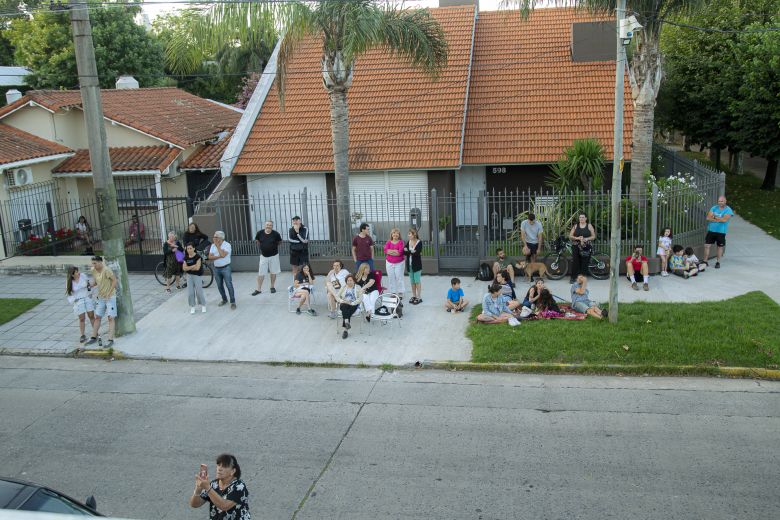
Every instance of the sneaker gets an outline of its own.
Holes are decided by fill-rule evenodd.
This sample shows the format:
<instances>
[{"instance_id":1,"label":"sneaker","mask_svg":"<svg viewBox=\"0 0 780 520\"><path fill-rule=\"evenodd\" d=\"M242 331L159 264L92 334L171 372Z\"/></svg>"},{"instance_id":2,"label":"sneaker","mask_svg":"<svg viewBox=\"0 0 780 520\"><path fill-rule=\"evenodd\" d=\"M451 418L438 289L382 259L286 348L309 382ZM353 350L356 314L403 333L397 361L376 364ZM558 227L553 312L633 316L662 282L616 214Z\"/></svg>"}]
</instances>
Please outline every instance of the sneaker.
<instances>
[{"instance_id":1,"label":"sneaker","mask_svg":"<svg viewBox=\"0 0 780 520\"><path fill-rule=\"evenodd\" d=\"M276 289L273 287L271 287L270 292L272 293L276 293Z\"/></svg>"},{"instance_id":2,"label":"sneaker","mask_svg":"<svg viewBox=\"0 0 780 520\"><path fill-rule=\"evenodd\" d=\"M345 339L348 337L348 331L346 330L345 329L342 333L342 338Z\"/></svg>"},{"instance_id":3,"label":"sneaker","mask_svg":"<svg viewBox=\"0 0 780 520\"><path fill-rule=\"evenodd\" d=\"M512 317L508 319L508 324L513 327L520 325L520 321L516 318L514 317Z\"/></svg>"},{"instance_id":4,"label":"sneaker","mask_svg":"<svg viewBox=\"0 0 780 520\"><path fill-rule=\"evenodd\" d=\"M632 282L631 284L631 288L637 291L639 290L639 288L636 282Z\"/></svg>"},{"instance_id":5,"label":"sneaker","mask_svg":"<svg viewBox=\"0 0 780 520\"><path fill-rule=\"evenodd\" d=\"M114 343L114 341L113 339L109 339L104 346L106 348L112 348Z\"/></svg>"},{"instance_id":6,"label":"sneaker","mask_svg":"<svg viewBox=\"0 0 780 520\"><path fill-rule=\"evenodd\" d=\"M452 311L452 309L448 308L447 307L446 312L451 313Z\"/></svg>"},{"instance_id":7,"label":"sneaker","mask_svg":"<svg viewBox=\"0 0 780 520\"><path fill-rule=\"evenodd\" d=\"M687 279L690 277L690 273L688 271L684 271L684 278Z\"/></svg>"},{"instance_id":8,"label":"sneaker","mask_svg":"<svg viewBox=\"0 0 780 520\"><path fill-rule=\"evenodd\" d=\"M207 312L206 307L204 304L202 307L202 311L200 312L205 313Z\"/></svg>"},{"instance_id":9,"label":"sneaker","mask_svg":"<svg viewBox=\"0 0 780 520\"><path fill-rule=\"evenodd\" d=\"M644 291L649 291L649 285L648 283L644 283L643 286Z\"/></svg>"},{"instance_id":10,"label":"sneaker","mask_svg":"<svg viewBox=\"0 0 780 520\"><path fill-rule=\"evenodd\" d=\"M348 330L351 329L351 325L349 321L346 321L344 324L344 328Z\"/></svg>"},{"instance_id":11,"label":"sneaker","mask_svg":"<svg viewBox=\"0 0 780 520\"><path fill-rule=\"evenodd\" d=\"M85 343L85 345L92 345L96 343L98 341L96 337L90 337Z\"/></svg>"},{"instance_id":12,"label":"sneaker","mask_svg":"<svg viewBox=\"0 0 780 520\"><path fill-rule=\"evenodd\" d=\"M235 303L231 303L231 310L236 310L237 307Z\"/></svg>"},{"instance_id":13,"label":"sneaker","mask_svg":"<svg viewBox=\"0 0 780 520\"><path fill-rule=\"evenodd\" d=\"M666 271L662 271L661 274L662 278L663 277L669 276L668 272Z\"/></svg>"},{"instance_id":14,"label":"sneaker","mask_svg":"<svg viewBox=\"0 0 780 520\"><path fill-rule=\"evenodd\" d=\"M607 309L603 309L605 310L602 310L602 317L607 319L609 314Z\"/></svg>"},{"instance_id":15,"label":"sneaker","mask_svg":"<svg viewBox=\"0 0 780 520\"><path fill-rule=\"evenodd\" d=\"M327 316L331 319L336 319L337 315L336 311L330 311L329 315Z\"/></svg>"},{"instance_id":16,"label":"sneaker","mask_svg":"<svg viewBox=\"0 0 780 520\"><path fill-rule=\"evenodd\" d=\"M416 301L417 304L419 304L423 302L424 301L420 298L417 298Z\"/></svg>"},{"instance_id":17,"label":"sneaker","mask_svg":"<svg viewBox=\"0 0 780 520\"><path fill-rule=\"evenodd\" d=\"M195 307L191 307L190 312L190 314L195 314L196 310L195 311Z\"/></svg>"},{"instance_id":18,"label":"sneaker","mask_svg":"<svg viewBox=\"0 0 780 520\"><path fill-rule=\"evenodd\" d=\"M317 314L315 310L313 309L308 309L307 312L310 316L316 316Z\"/></svg>"},{"instance_id":19,"label":"sneaker","mask_svg":"<svg viewBox=\"0 0 780 520\"><path fill-rule=\"evenodd\" d=\"M295 314L296 313L298 315L302 314L301 313L301 309L300 308L296 308Z\"/></svg>"},{"instance_id":20,"label":"sneaker","mask_svg":"<svg viewBox=\"0 0 780 520\"><path fill-rule=\"evenodd\" d=\"M87 337L85 335L81 335L80 338L79 342L81 343L85 343L87 341Z\"/></svg>"},{"instance_id":21,"label":"sneaker","mask_svg":"<svg viewBox=\"0 0 780 520\"><path fill-rule=\"evenodd\" d=\"M251 294L251 296L255 296L262 293L261 292L260 290L254 290Z\"/></svg>"},{"instance_id":22,"label":"sneaker","mask_svg":"<svg viewBox=\"0 0 780 520\"><path fill-rule=\"evenodd\" d=\"M716 262L714 267L717 269L721 268L720 267L720 262L718 262L720 261Z\"/></svg>"},{"instance_id":23,"label":"sneaker","mask_svg":"<svg viewBox=\"0 0 780 520\"><path fill-rule=\"evenodd\" d=\"M370 323L370 315L367 314L365 317L366 322L369 323Z\"/></svg>"},{"instance_id":24,"label":"sneaker","mask_svg":"<svg viewBox=\"0 0 780 520\"><path fill-rule=\"evenodd\" d=\"M226 305L228 302L224 300L222 301L217 305L221 307L222 306Z\"/></svg>"}]
</instances>

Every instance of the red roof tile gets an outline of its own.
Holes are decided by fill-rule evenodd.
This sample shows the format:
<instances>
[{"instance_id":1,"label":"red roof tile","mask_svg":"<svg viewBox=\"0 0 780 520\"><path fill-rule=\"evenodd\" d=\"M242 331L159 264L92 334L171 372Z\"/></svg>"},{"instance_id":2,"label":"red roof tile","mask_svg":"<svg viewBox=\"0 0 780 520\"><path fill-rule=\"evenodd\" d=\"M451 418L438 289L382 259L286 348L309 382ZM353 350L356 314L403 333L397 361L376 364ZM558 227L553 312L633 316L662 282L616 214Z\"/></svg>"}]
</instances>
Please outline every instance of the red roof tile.
<instances>
[{"instance_id":1,"label":"red roof tile","mask_svg":"<svg viewBox=\"0 0 780 520\"><path fill-rule=\"evenodd\" d=\"M142 89L105 89L101 91L104 115L105 117L181 147L209 141L222 131L234 128L241 116L240 112L176 88L146 88ZM81 96L78 90L57 91L53 90L27 91L22 98L0 109L0 118L32 101L52 111L56 112L70 107L81 107Z\"/></svg>"},{"instance_id":2,"label":"red roof tile","mask_svg":"<svg viewBox=\"0 0 780 520\"><path fill-rule=\"evenodd\" d=\"M477 24L473 69L464 144L463 164L518 164L554 162L575 139L597 138L604 147L608 160L612 160L615 62L571 62L571 27L573 23L609 19L605 17L595 17L581 10L565 9L536 9L525 21L515 12L481 12ZM624 158L630 161L633 106L629 83L626 77L624 128Z\"/></svg>"},{"instance_id":3,"label":"red roof tile","mask_svg":"<svg viewBox=\"0 0 780 520\"><path fill-rule=\"evenodd\" d=\"M436 81L380 49L371 50L356 60L353 84L348 93L350 133L350 170L369 170L425 168L456 168L460 161L460 149L474 16L474 6L432 9L431 13L442 25L449 42L448 65ZM285 101L285 112L280 111L276 88L271 89L238 160L233 173L242 174L278 172L333 171L329 105L328 95L322 84L320 69L321 39L310 39L300 46L290 64Z\"/></svg>"},{"instance_id":4,"label":"red roof tile","mask_svg":"<svg viewBox=\"0 0 780 520\"><path fill-rule=\"evenodd\" d=\"M60 144L40 138L6 124L0 123L0 165L26 160L39 158L72 152L72 150Z\"/></svg>"},{"instance_id":5,"label":"red roof tile","mask_svg":"<svg viewBox=\"0 0 780 520\"><path fill-rule=\"evenodd\" d=\"M163 146L144 146L140 147L118 147L108 148L113 171L148 171L155 170L162 173L181 153L180 149ZM74 156L64 161L54 169L52 173L83 173L92 171L90 159L88 150L83 149L77 151Z\"/></svg>"},{"instance_id":6,"label":"red roof tile","mask_svg":"<svg viewBox=\"0 0 780 520\"><path fill-rule=\"evenodd\" d=\"M192 169L197 170L216 169L220 169L220 160L232 136L232 132L229 132L216 143L208 143L204 145L198 150L188 157L179 167L181 170Z\"/></svg>"}]
</instances>

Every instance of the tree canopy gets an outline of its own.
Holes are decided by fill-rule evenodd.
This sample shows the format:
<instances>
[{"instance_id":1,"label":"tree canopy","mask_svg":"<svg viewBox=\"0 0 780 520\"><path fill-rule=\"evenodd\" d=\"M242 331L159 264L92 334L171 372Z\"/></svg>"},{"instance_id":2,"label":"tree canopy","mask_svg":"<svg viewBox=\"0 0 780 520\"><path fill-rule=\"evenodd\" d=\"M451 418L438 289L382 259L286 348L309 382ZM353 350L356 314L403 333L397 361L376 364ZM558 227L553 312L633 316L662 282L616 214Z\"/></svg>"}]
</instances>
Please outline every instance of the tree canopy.
<instances>
[{"instance_id":1,"label":"tree canopy","mask_svg":"<svg viewBox=\"0 0 780 520\"><path fill-rule=\"evenodd\" d=\"M90 10L94 46L100 85L104 88L113 87L117 77L126 73L135 76L141 86L152 86L161 84L164 75L163 62L163 49L157 38L135 22L134 18L140 11L140 7L134 6L113 7ZM75 57L72 39L70 16L66 11L56 12L39 12L29 19L13 19L6 32L8 39L15 49L15 63L33 70L27 81L33 88L78 88L78 83Z\"/></svg>"}]
</instances>

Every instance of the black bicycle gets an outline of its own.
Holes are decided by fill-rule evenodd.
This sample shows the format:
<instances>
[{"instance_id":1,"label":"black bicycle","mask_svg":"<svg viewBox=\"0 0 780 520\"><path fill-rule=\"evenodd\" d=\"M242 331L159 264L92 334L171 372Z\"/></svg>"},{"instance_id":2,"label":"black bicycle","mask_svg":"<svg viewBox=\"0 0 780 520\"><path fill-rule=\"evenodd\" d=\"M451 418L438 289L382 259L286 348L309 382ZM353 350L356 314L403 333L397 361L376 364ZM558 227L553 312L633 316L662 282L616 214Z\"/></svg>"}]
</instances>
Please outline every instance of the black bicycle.
<instances>
[{"instance_id":1,"label":"black bicycle","mask_svg":"<svg viewBox=\"0 0 780 520\"><path fill-rule=\"evenodd\" d=\"M570 242L564 235L560 235L553 243L553 252L548 253L543 259L547 269L547 275L550 279L555 280L561 279L568 273L572 255L572 246ZM594 249L590 256L587 269L592 277L596 279L603 280L609 278L610 272L610 264L608 255L598 254Z\"/></svg>"},{"instance_id":2,"label":"black bicycle","mask_svg":"<svg viewBox=\"0 0 780 520\"><path fill-rule=\"evenodd\" d=\"M197 251L198 255L200 256L203 267L202 282L203 288L207 288L211 286L213 282L214 274L212 268L208 263L208 257L204 251ZM166 286L171 281L164 276L165 268L164 260L157 264L155 271L155 278L161 285ZM187 287L186 277L182 275L181 287Z\"/></svg>"}]
</instances>

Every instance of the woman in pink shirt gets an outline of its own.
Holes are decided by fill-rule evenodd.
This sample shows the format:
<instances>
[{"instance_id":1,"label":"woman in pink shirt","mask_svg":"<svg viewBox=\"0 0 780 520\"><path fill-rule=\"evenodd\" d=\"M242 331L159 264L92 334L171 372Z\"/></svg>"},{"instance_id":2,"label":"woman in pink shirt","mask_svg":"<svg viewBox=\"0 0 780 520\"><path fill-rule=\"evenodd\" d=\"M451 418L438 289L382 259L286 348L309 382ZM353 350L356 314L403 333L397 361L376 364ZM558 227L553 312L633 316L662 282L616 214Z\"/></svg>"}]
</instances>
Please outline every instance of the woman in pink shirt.
<instances>
[{"instance_id":1,"label":"woman in pink shirt","mask_svg":"<svg viewBox=\"0 0 780 520\"><path fill-rule=\"evenodd\" d=\"M403 299L404 287L404 266L405 262L404 249L404 243L401 238L401 234L399 228L393 228L390 233L390 240L385 243L384 252L386 256L386 267L388 278L387 290L391 293L397 294Z\"/></svg>"}]
</instances>

